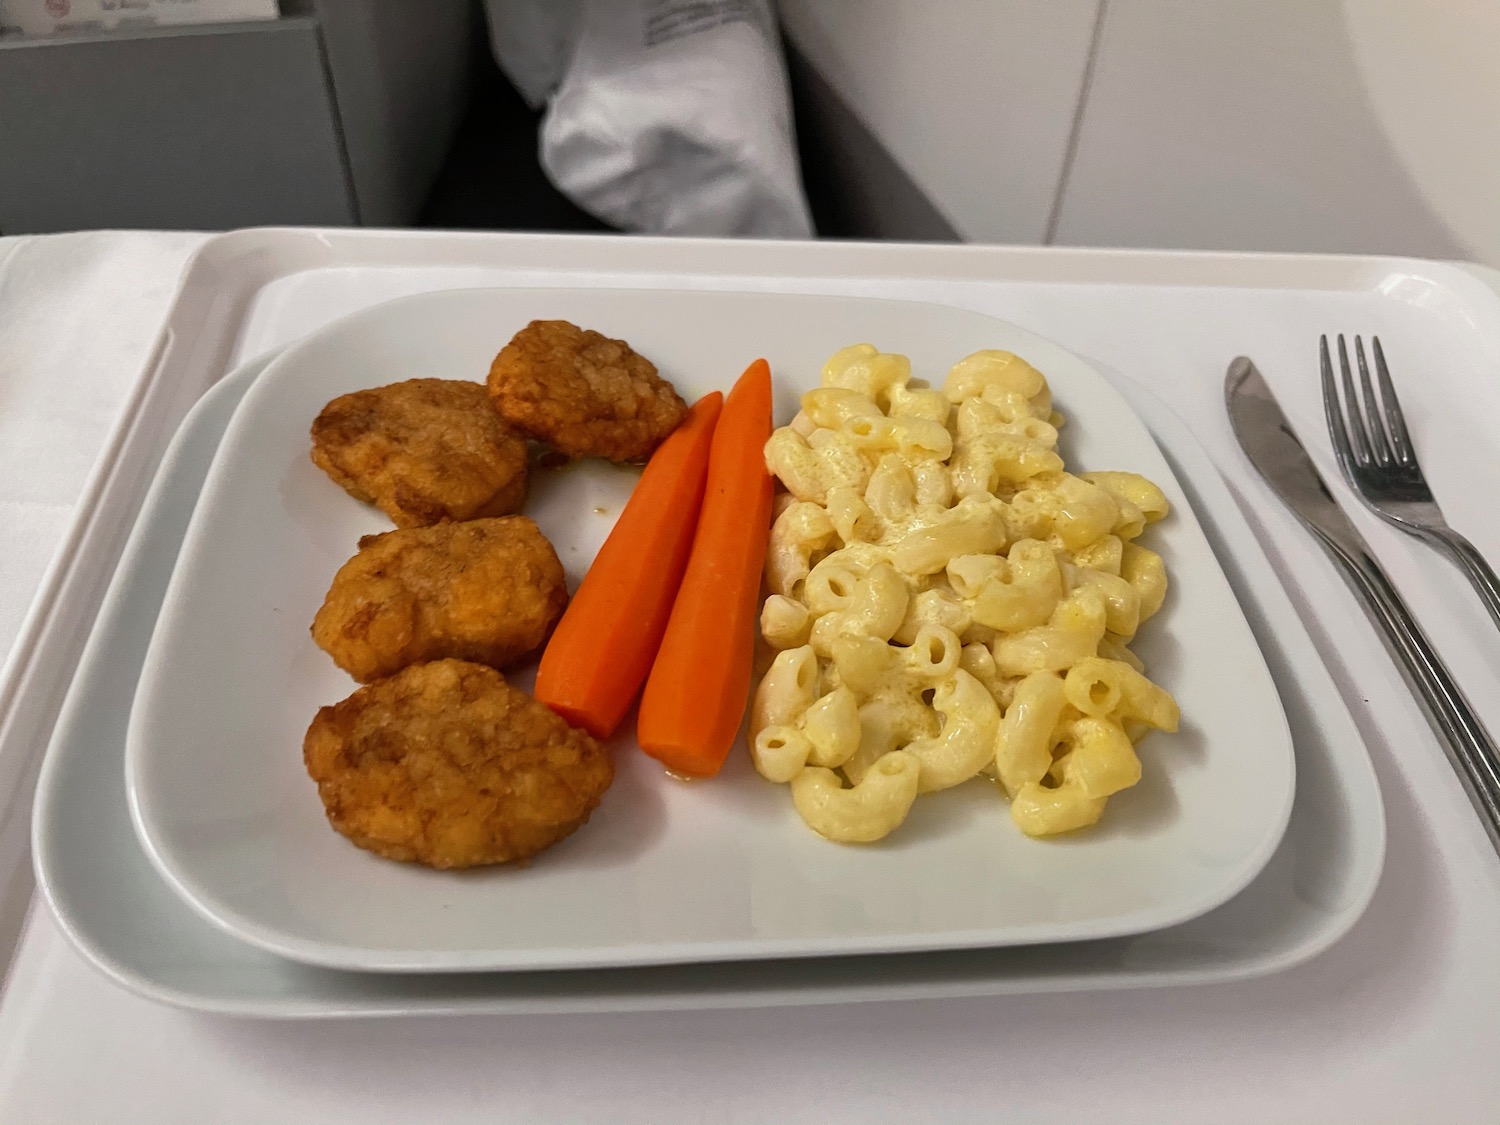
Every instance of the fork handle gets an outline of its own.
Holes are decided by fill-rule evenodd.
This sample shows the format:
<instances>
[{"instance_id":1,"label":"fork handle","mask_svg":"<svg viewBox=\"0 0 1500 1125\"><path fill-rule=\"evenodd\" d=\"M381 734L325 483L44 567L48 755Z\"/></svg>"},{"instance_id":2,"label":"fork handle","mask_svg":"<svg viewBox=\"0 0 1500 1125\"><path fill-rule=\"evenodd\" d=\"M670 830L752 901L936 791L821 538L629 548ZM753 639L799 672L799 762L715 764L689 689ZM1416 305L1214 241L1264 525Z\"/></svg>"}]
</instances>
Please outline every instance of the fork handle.
<instances>
[{"instance_id":1,"label":"fork handle","mask_svg":"<svg viewBox=\"0 0 1500 1125\"><path fill-rule=\"evenodd\" d=\"M1371 620L1380 627L1417 692L1442 740L1447 756L1460 777L1493 845L1500 853L1500 751L1481 720L1378 563L1366 551L1349 548L1317 530L1318 537L1340 565L1364 603Z\"/></svg>"},{"instance_id":2,"label":"fork handle","mask_svg":"<svg viewBox=\"0 0 1500 1125\"><path fill-rule=\"evenodd\" d=\"M1448 554L1461 568L1479 595L1495 624L1500 628L1500 579L1484 558L1464 536L1448 528L1428 530L1427 537Z\"/></svg>"}]
</instances>

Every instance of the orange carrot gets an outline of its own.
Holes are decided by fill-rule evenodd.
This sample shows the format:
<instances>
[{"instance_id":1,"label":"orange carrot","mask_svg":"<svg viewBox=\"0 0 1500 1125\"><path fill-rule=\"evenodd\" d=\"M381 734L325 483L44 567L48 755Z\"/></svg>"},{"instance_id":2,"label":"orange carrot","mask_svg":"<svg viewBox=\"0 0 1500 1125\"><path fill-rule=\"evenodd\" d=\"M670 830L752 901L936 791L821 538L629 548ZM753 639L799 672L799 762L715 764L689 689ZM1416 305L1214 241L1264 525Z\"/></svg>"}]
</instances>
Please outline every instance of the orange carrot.
<instances>
[{"instance_id":1,"label":"orange carrot","mask_svg":"<svg viewBox=\"0 0 1500 1125\"><path fill-rule=\"evenodd\" d=\"M612 734L636 697L649 672L667 624L677 590L686 567L704 493L710 445L724 399L717 390L700 399L654 453L606 541L601 548L544 650L535 684L535 696L572 724L601 739Z\"/></svg>"},{"instance_id":2,"label":"orange carrot","mask_svg":"<svg viewBox=\"0 0 1500 1125\"><path fill-rule=\"evenodd\" d=\"M680 775L712 777L722 766L739 731L750 688L756 612L770 522L772 481L764 462L764 446L771 433L772 397L770 367L762 358L749 366L727 397L710 451L706 492L688 563L664 636L642 696L636 733L642 749Z\"/></svg>"}]
</instances>

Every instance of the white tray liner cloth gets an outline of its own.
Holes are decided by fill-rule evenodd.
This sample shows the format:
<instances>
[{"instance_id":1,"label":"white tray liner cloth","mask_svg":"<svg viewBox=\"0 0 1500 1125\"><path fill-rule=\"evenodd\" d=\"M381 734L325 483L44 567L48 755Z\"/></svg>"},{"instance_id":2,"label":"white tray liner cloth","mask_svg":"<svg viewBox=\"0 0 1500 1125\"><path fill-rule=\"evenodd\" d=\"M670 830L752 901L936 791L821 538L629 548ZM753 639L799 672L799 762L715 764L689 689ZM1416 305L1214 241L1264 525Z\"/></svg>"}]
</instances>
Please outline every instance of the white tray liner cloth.
<instances>
[{"instance_id":1,"label":"white tray liner cloth","mask_svg":"<svg viewBox=\"0 0 1500 1125\"><path fill-rule=\"evenodd\" d=\"M0 238L0 664L10 649L45 571L70 522L75 505L130 389L134 386L168 309L184 258L202 241L203 235L92 233L44 238Z\"/></svg>"},{"instance_id":2,"label":"white tray liner cloth","mask_svg":"<svg viewBox=\"0 0 1500 1125\"><path fill-rule=\"evenodd\" d=\"M1367 917L1331 952L1288 974L1242 984L1148 991L679 1014L278 1023L199 1016L151 1004L104 981L71 950L45 910L34 911L0 1009L0 1121L169 1123L601 1121L783 1122L1010 1120L1037 1122L1492 1121L1500 1101L1500 1069L1491 1064L1500 1021L1500 878L1494 857L1394 671L1366 661L1357 690L1343 683L1369 738L1387 798L1391 857ZM37 389L63 377L98 415L88 432L52 431L71 448L71 495L58 475L33 468L35 490L66 510L147 352L192 238L101 235L22 244L0 268L0 353L6 365L0 423L8 434L65 425ZM1301 607L1337 592L1330 572L1293 586ZM18 303L13 285L21 267L35 280ZM1313 624L1326 655L1329 632Z\"/></svg>"}]
</instances>

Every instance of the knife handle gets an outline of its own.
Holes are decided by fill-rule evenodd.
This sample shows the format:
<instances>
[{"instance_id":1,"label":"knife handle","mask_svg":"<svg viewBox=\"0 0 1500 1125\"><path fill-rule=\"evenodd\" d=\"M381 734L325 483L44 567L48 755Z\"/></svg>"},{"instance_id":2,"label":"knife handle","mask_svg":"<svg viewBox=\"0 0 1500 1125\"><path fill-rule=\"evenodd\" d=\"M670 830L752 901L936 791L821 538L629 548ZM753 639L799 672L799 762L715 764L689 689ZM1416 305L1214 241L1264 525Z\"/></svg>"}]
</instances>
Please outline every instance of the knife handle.
<instances>
[{"instance_id":1,"label":"knife handle","mask_svg":"<svg viewBox=\"0 0 1500 1125\"><path fill-rule=\"evenodd\" d=\"M1382 630L1409 680L1415 688L1443 742L1449 761L1459 774L1495 848L1500 853L1500 752L1484 725L1377 561L1363 549L1352 551L1315 527L1315 534L1339 564L1364 603L1369 617Z\"/></svg>"}]
</instances>

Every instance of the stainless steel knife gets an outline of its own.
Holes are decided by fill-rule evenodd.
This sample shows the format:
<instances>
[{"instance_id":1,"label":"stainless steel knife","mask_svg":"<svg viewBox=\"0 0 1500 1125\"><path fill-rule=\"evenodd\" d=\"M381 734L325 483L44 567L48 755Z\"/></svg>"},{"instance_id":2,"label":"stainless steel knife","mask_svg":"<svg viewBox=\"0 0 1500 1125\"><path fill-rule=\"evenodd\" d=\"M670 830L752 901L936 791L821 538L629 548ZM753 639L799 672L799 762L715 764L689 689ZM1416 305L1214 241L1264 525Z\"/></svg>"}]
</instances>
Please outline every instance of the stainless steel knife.
<instances>
[{"instance_id":1,"label":"stainless steel knife","mask_svg":"<svg viewBox=\"0 0 1500 1125\"><path fill-rule=\"evenodd\" d=\"M1497 851L1500 851L1500 751L1356 528L1337 505L1257 368L1247 357L1238 357L1229 364L1225 387L1227 409L1234 432L1252 464L1334 559L1363 603L1369 617L1381 631L1426 710Z\"/></svg>"}]
</instances>

